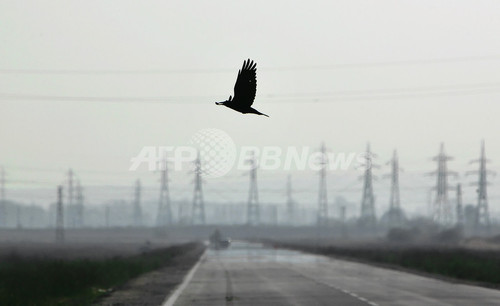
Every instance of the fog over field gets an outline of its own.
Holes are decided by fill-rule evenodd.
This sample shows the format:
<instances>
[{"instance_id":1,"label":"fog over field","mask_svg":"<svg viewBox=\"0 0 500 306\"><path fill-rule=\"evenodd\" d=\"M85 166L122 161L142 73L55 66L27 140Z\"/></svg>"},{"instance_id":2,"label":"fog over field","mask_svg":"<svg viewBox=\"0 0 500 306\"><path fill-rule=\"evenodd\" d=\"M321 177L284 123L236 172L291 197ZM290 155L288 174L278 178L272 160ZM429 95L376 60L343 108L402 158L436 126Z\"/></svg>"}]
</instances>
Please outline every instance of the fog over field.
<instances>
[{"instance_id":1,"label":"fog over field","mask_svg":"<svg viewBox=\"0 0 500 306\"><path fill-rule=\"evenodd\" d=\"M386 163L397 148L403 171L400 175L401 205L411 215L428 216L429 191L436 183L436 178L423 175L438 168L430 158L438 154L440 142L445 142L445 152L456 158L447 165L461 175L456 179L449 178L450 187L462 182L464 204L476 204L475 187L468 185L477 180L477 176L465 176L465 171L476 170L479 165L468 162L479 157L481 139L485 141L487 157L493 160L488 169L500 171L500 144L497 140L500 78L499 2L494 1L458 2L453 4L443 1L355 1L313 2L255 1L243 4L230 1L215 1L194 4L188 1L152 1L147 4L119 1L77 3L34 1L20 3L5 1L0 4L0 17L3 23L0 39L5 47L0 58L0 163L5 169L6 199L28 205L32 203L47 208L56 201L56 186L67 182L67 170L72 168L84 188L85 204L90 210L102 210L106 203L133 200L135 179L142 181L142 199L152 224L158 199L160 174L142 166L136 171L129 171L131 160L146 146L186 146L200 129L215 128L227 133L239 151L244 146L266 147L319 149L321 142L333 153L362 153L369 141L381 167L373 170L381 179L374 181L377 215L381 216L389 207L390 180L381 178L391 170ZM260 169L257 174L261 205L278 205L285 209L286 176L291 173L295 200L314 217L317 207L318 171L279 168L275 170ZM271 117L244 115L213 105L231 95L238 70L247 57L257 62L257 94L254 106ZM335 197L342 196L348 201L347 216L359 216L363 172L352 165L346 170L332 170L327 173L328 200L332 217L338 217L339 209L335 204ZM204 181L204 198L207 203L246 204L249 176L234 167L228 174ZM170 195L173 202L192 201L193 173L185 166L182 171L170 171ZM500 190L493 177L488 191L492 221L500 218Z\"/></svg>"}]
</instances>

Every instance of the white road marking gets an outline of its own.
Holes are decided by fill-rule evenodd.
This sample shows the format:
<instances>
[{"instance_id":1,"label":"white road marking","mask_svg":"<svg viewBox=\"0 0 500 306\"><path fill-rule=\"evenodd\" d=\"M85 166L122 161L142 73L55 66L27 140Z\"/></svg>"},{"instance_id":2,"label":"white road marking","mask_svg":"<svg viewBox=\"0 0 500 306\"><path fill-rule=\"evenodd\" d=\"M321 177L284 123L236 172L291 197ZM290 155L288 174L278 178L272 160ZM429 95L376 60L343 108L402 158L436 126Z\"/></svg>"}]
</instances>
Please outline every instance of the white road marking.
<instances>
[{"instance_id":1,"label":"white road marking","mask_svg":"<svg viewBox=\"0 0 500 306\"><path fill-rule=\"evenodd\" d=\"M173 306L174 304L187 286L193 277L201 263L206 256L206 251L205 251L198 261L191 269L184 279L180 286L176 288L176 289L165 301L162 305L163 306Z\"/></svg>"},{"instance_id":2,"label":"white road marking","mask_svg":"<svg viewBox=\"0 0 500 306\"><path fill-rule=\"evenodd\" d=\"M348 290L339 288L339 287L329 284L325 283L327 282L317 281L319 282L336 289L341 291L355 298L372 306L378 306L378 304L369 300L368 299L361 296Z\"/></svg>"},{"instance_id":3,"label":"white road marking","mask_svg":"<svg viewBox=\"0 0 500 306\"><path fill-rule=\"evenodd\" d=\"M350 291L328 283L329 282L322 281L317 279L313 277L311 277L295 269L288 266L286 267L291 270L292 270L306 278L310 279L318 283L320 283L332 288L333 288L347 294L369 305L374 306L379 306L378 304L370 300Z\"/></svg>"}]
</instances>

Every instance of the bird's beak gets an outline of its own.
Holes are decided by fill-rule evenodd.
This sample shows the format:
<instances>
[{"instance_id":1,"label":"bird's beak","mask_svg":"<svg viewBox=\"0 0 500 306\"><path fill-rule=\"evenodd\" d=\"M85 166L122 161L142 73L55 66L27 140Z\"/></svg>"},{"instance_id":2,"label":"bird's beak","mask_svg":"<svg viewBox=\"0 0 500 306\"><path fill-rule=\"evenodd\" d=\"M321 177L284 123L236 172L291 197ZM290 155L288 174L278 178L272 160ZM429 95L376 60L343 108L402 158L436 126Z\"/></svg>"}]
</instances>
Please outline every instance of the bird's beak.
<instances>
[{"instance_id":1,"label":"bird's beak","mask_svg":"<svg viewBox=\"0 0 500 306\"><path fill-rule=\"evenodd\" d=\"M216 105L222 105L225 103L223 102L215 102Z\"/></svg>"}]
</instances>

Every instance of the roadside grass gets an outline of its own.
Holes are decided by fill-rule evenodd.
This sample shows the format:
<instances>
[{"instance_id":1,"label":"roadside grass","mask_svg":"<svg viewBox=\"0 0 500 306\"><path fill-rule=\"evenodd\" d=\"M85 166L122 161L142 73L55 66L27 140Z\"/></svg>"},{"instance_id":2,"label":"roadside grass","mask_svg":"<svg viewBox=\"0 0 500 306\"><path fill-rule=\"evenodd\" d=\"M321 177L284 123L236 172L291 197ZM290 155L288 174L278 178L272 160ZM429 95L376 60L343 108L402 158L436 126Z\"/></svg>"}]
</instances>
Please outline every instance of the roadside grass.
<instances>
[{"instance_id":1,"label":"roadside grass","mask_svg":"<svg viewBox=\"0 0 500 306\"><path fill-rule=\"evenodd\" d=\"M189 243L156 250L129 257L117 257L106 259L87 259L69 260L42 258L23 258L12 254L0 262L0 305L87 305L97 298L110 290L141 274L157 269L169 264L174 258L197 247L196 243Z\"/></svg>"},{"instance_id":2,"label":"roadside grass","mask_svg":"<svg viewBox=\"0 0 500 306\"><path fill-rule=\"evenodd\" d=\"M462 280L471 281L498 288L500 285L500 251L473 250L451 247L428 247L424 246L416 247L373 247L369 248L363 247L353 247L317 246L288 243L273 243L276 246L330 256L336 256L347 259L352 259L392 266L400 266L411 270L424 272Z\"/></svg>"}]
</instances>

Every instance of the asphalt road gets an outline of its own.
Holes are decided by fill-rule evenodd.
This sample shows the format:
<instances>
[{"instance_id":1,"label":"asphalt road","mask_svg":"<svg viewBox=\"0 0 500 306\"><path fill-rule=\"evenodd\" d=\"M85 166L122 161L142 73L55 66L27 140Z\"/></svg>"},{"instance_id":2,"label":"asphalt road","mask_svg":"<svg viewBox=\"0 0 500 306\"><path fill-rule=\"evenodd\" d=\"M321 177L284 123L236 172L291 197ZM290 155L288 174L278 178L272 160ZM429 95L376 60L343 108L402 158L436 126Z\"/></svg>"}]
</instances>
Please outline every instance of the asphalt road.
<instances>
[{"instance_id":1,"label":"asphalt road","mask_svg":"<svg viewBox=\"0 0 500 306\"><path fill-rule=\"evenodd\" d=\"M372 266L292 251L267 248L259 244L235 242L230 249L218 251L208 250L181 287L164 305L427 305L500 305L500 291L461 284L456 284L403 272L380 268Z\"/></svg>"}]
</instances>

